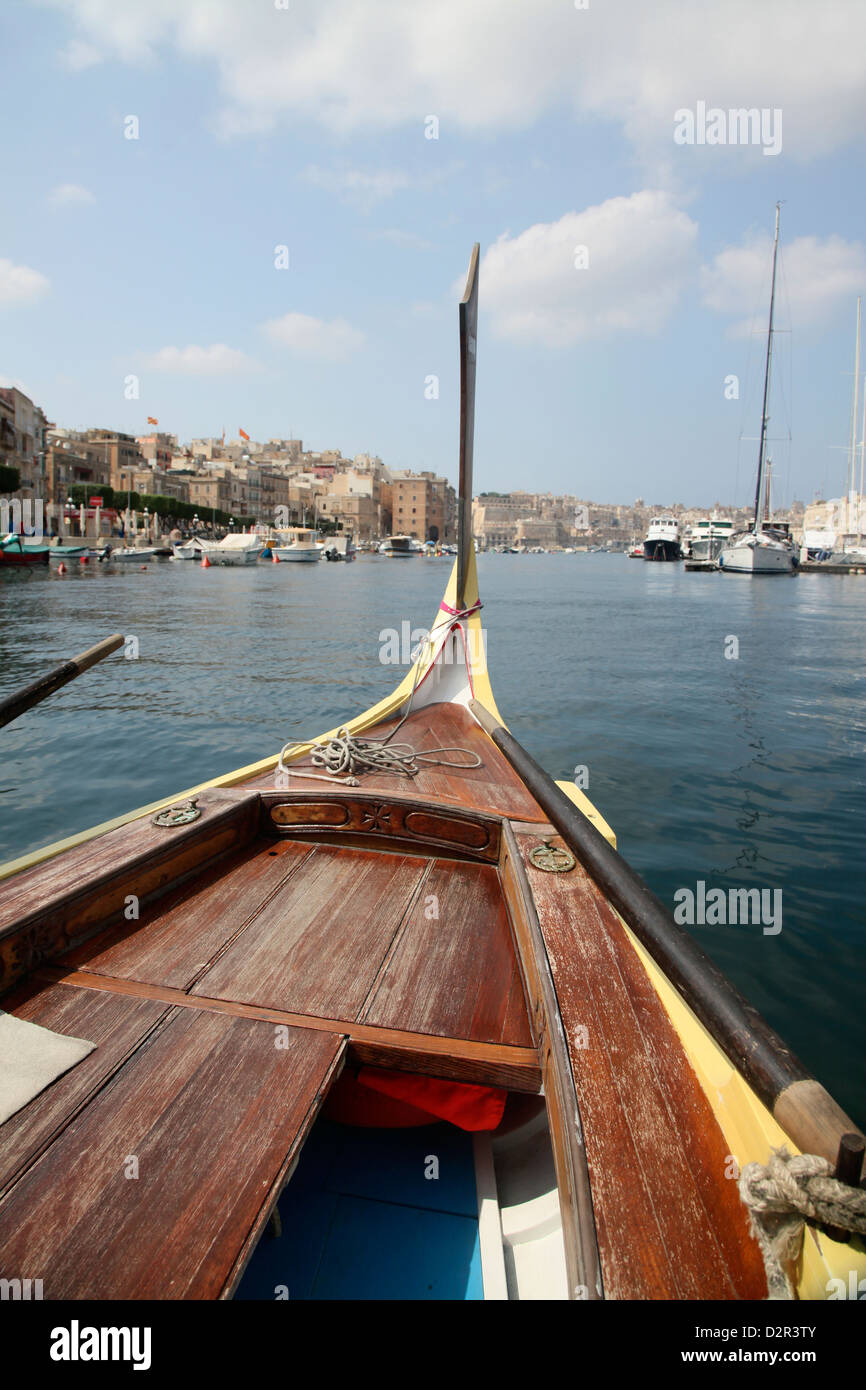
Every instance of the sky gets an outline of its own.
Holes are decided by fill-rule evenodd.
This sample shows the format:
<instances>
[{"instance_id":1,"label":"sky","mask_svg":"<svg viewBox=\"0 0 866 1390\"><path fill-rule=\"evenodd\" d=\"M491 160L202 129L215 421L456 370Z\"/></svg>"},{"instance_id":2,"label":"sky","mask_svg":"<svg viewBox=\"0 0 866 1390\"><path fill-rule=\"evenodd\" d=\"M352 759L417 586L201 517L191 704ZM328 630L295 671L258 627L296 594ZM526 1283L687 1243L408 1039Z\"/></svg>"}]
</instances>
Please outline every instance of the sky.
<instances>
[{"instance_id":1,"label":"sky","mask_svg":"<svg viewBox=\"0 0 866 1390\"><path fill-rule=\"evenodd\" d=\"M775 505L844 492L850 422L857 296L866 290L866 183L864 163L866 7L861 0L577 0L3 0L0 22L4 178L0 182L0 383L20 385L57 425L146 432L148 415L183 440L201 436L302 437L306 448L378 453L388 466L457 475L458 379L457 305L473 242L481 242L475 490L568 492L593 501L747 505L754 493L775 204L783 202L770 432ZM763 126L741 126L727 114L741 108L763 113Z\"/></svg>"}]
</instances>

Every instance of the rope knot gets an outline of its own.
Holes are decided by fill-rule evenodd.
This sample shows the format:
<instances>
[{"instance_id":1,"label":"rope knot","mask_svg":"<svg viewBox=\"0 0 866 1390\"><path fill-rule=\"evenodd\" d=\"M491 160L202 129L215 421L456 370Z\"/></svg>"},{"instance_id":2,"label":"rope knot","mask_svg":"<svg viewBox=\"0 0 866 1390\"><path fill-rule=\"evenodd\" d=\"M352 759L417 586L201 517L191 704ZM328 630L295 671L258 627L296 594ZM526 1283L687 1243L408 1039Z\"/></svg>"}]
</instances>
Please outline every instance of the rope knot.
<instances>
[{"instance_id":1,"label":"rope knot","mask_svg":"<svg viewBox=\"0 0 866 1390\"><path fill-rule=\"evenodd\" d=\"M749 1211L752 1229L764 1256L770 1300L792 1299L794 1295L792 1270L800 1252L806 1220L866 1235L866 1191L836 1180L832 1163L817 1155L791 1155L784 1146L773 1151L766 1165L754 1162L744 1167L739 1182L740 1196Z\"/></svg>"}]
</instances>

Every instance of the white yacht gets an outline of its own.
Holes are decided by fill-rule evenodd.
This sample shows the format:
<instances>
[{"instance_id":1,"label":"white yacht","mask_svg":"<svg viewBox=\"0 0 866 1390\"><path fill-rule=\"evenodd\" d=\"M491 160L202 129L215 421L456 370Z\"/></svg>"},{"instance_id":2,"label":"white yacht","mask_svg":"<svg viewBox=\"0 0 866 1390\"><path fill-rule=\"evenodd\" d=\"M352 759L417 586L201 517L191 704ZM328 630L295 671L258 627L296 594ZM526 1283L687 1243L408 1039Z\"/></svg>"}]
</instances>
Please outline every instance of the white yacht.
<instances>
[{"instance_id":1,"label":"white yacht","mask_svg":"<svg viewBox=\"0 0 866 1390\"><path fill-rule=\"evenodd\" d=\"M772 357L775 292L779 238L780 204L776 203L776 211L768 334L764 381L763 401L754 520L749 531L735 536L722 548L718 562L721 571L756 574L793 573L798 561L798 556L786 526L772 523L769 518L769 462L766 452L770 380Z\"/></svg>"},{"instance_id":2,"label":"white yacht","mask_svg":"<svg viewBox=\"0 0 866 1390\"><path fill-rule=\"evenodd\" d=\"M288 536L286 544L279 543L272 546L272 555L276 556L280 562L291 562L314 563L321 559L325 546L320 537L320 531L312 528L292 527L278 532L278 536Z\"/></svg>"},{"instance_id":3,"label":"white yacht","mask_svg":"<svg viewBox=\"0 0 866 1390\"><path fill-rule=\"evenodd\" d=\"M416 555L421 552L413 538L405 535L397 535L386 538L380 547L380 552L392 558L402 558Z\"/></svg>"},{"instance_id":4,"label":"white yacht","mask_svg":"<svg viewBox=\"0 0 866 1390\"><path fill-rule=\"evenodd\" d=\"M717 517L714 515L694 522L685 536L685 552L688 558L700 560L717 561L722 550L734 535L734 524L731 520Z\"/></svg>"},{"instance_id":5,"label":"white yacht","mask_svg":"<svg viewBox=\"0 0 866 1390\"><path fill-rule=\"evenodd\" d=\"M679 525L675 517L661 516L651 519L643 546L644 558L650 560L675 561L682 559L682 552Z\"/></svg>"}]
</instances>

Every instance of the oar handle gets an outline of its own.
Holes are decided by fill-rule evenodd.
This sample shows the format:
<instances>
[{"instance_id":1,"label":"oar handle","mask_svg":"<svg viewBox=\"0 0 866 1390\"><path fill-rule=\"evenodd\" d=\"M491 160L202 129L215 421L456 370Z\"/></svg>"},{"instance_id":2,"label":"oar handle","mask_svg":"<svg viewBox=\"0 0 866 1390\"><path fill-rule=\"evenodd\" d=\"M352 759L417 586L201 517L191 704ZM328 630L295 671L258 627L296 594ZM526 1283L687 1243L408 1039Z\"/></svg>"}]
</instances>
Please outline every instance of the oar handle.
<instances>
[{"instance_id":1,"label":"oar handle","mask_svg":"<svg viewBox=\"0 0 866 1390\"><path fill-rule=\"evenodd\" d=\"M858 1129L851 1120L763 1018L681 926L626 860L616 851L504 726L476 699L469 702L469 710L517 772L575 856L740 1073L802 1152L820 1154L835 1164L843 1136Z\"/></svg>"},{"instance_id":2,"label":"oar handle","mask_svg":"<svg viewBox=\"0 0 866 1390\"><path fill-rule=\"evenodd\" d=\"M34 706L124 645L125 639L122 634L114 634L77 656L55 667L44 676L12 695L0 700L0 727L6 725L28 709Z\"/></svg>"}]
</instances>

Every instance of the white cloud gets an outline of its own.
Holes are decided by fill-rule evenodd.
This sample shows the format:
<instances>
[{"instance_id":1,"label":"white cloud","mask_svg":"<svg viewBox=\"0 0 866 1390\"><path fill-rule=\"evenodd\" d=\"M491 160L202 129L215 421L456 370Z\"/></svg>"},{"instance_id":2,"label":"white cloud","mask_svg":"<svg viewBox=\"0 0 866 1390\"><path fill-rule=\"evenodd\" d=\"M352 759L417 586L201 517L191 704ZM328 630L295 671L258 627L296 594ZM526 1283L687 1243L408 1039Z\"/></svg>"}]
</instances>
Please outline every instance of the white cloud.
<instances>
[{"instance_id":1,"label":"white cloud","mask_svg":"<svg viewBox=\"0 0 866 1390\"><path fill-rule=\"evenodd\" d=\"M146 364L150 369L180 374L207 376L228 374L249 370L256 365L241 351L232 349L224 344L214 344L208 347L190 345L182 349L172 346L166 346L148 358Z\"/></svg>"},{"instance_id":2,"label":"white cloud","mask_svg":"<svg viewBox=\"0 0 866 1390\"><path fill-rule=\"evenodd\" d=\"M842 303L853 303L854 297L866 288L866 249L860 242L850 242L834 235L826 238L802 236L789 243L781 242L779 286L782 307L788 300L793 328L802 327L826 318ZM748 237L742 245L724 248L701 272L701 292L706 306L735 320L731 327L731 336L744 336L765 323L768 310L772 252L772 238L764 234Z\"/></svg>"},{"instance_id":3,"label":"white cloud","mask_svg":"<svg viewBox=\"0 0 866 1390\"><path fill-rule=\"evenodd\" d=\"M583 338L600 338L616 333L656 333L676 305L682 289L696 269L697 224L673 204L666 193L647 190L562 216L557 222L532 226L515 238L506 233L485 254L480 269L483 306L491 314L494 336L521 342L541 342L553 347L566 347Z\"/></svg>"},{"instance_id":4,"label":"white cloud","mask_svg":"<svg viewBox=\"0 0 866 1390\"><path fill-rule=\"evenodd\" d=\"M56 186L48 196L49 203L55 207L86 204L95 202L94 195L87 189L80 185L72 183L67 183Z\"/></svg>"},{"instance_id":5,"label":"white cloud","mask_svg":"<svg viewBox=\"0 0 866 1390\"><path fill-rule=\"evenodd\" d=\"M301 355L336 361L349 357L363 346L365 335L343 319L327 321L296 312L290 312L278 319L268 321L261 326L271 342Z\"/></svg>"},{"instance_id":6,"label":"white cloud","mask_svg":"<svg viewBox=\"0 0 866 1390\"><path fill-rule=\"evenodd\" d=\"M409 187L409 178L404 172L397 170L366 171L355 169L329 170L313 165L305 170L302 177L315 186L338 195L346 202L352 202L366 209L402 190Z\"/></svg>"},{"instance_id":7,"label":"white cloud","mask_svg":"<svg viewBox=\"0 0 866 1390\"><path fill-rule=\"evenodd\" d=\"M783 109L786 153L809 157L858 140L866 117L866 84L862 79L862 54L866 45L866 7L848 0L821 0L821 5L762 0L728 0L722 7L713 0L622 0L578 10L566 0L438 0L434 6L396 0L318 0L314 6L292 4L288 10L224 0L140 0L133 6L110 0L45 0L78 26L65 61L82 67L95 57L146 64L171 51L216 65L223 101L219 124L227 135L269 130L283 115L299 113L338 131L415 126L422 141L425 116L437 114L443 139L457 129L491 132L528 127L542 115L563 107L618 123L644 157L691 170L694 159L711 160L717 170L761 155L753 149L693 149L673 146L673 113L702 99L712 106Z\"/></svg>"},{"instance_id":8,"label":"white cloud","mask_svg":"<svg viewBox=\"0 0 866 1390\"><path fill-rule=\"evenodd\" d=\"M0 305L33 303L44 295L49 287L49 281L43 274L27 266L14 264L11 260L0 258Z\"/></svg>"}]
</instances>

